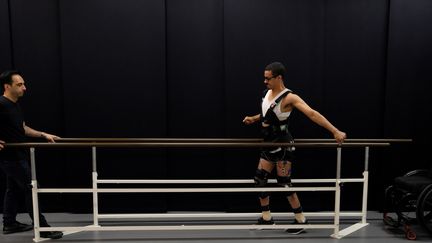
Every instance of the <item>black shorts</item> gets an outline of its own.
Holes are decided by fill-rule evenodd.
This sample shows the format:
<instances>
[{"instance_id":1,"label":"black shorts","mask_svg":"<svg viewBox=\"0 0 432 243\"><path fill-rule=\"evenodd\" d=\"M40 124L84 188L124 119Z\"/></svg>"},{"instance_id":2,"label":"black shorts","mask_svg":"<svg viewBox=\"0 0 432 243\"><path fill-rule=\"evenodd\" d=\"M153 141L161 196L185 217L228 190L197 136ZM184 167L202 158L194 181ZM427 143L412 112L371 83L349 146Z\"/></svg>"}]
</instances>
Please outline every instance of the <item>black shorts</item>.
<instances>
[{"instance_id":1,"label":"black shorts","mask_svg":"<svg viewBox=\"0 0 432 243\"><path fill-rule=\"evenodd\" d=\"M270 148L264 148L261 150L260 157L261 158L273 163L276 163L280 161L288 161L292 162L294 155L293 156L294 148L292 147L282 147L274 148L276 147L272 147Z\"/></svg>"},{"instance_id":2,"label":"black shorts","mask_svg":"<svg viewBox=\"0 0 432 243\"><path fill-rule=\"evenodd\" d=\"M276 163L280 161L292 161L294 156L293 155L295 148L291 146L284 147L265 147L261 148L260 157L270 162ZM262 132L264 142L272 142L289 143L293 143L294 141L292 136L286 127L283 127L286 129L281 130L276 127L268 126L270 127L263 127Z\"/></svg>"}]
</instances>

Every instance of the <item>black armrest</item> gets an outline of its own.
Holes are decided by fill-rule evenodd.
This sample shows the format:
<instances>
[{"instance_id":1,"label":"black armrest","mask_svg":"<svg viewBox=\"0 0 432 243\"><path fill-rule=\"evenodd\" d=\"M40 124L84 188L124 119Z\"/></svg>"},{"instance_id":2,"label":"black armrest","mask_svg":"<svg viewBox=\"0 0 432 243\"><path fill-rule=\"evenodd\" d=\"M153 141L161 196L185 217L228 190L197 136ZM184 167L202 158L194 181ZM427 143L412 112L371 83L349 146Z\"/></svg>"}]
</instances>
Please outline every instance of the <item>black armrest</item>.
<instances>
[{"instance_id":1,"label":"black armrest","mask_svg":"<svg viewBox=\"0 0 432 243\"><path fill-rule=\"evenodd\" d=\"M429 170L421 169L417 169L419 170L414 170L409 172L404 175L405 176L421 176L430 177L430 172Z\"/></svg>"}]
</instances>

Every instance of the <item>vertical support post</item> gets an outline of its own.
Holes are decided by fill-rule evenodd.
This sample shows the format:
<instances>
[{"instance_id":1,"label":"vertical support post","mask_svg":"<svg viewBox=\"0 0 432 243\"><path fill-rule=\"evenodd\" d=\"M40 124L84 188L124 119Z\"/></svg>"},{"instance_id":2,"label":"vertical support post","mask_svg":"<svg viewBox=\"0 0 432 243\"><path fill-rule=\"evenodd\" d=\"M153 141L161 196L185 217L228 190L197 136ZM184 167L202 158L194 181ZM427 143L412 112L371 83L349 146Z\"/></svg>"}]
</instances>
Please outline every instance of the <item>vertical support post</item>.
<instances>
[{"instance_id":1,"label":"vertical support post","mask_svg":"<svg viewBox=\"0 0 432 243\"><path fill-rule=\"evenodd\" d=\"M33 148L32 146L30 149L30 155L31 171L31 175L32 181L31 179L32 191L33 210L33 214L34 234L34 241L36 242L40 241L40 221L39 216L38 195L38 189L36 175L35 151L35 150L34 146Z\"/></svg>"},{"instance_id":2,"label":"vertical support post","mask_svg":"<svg viewBox=\"0 0 432 243\"><path fill-rule=\"evenodd\" d=\"M96 148L94 145L92 148L92 178L93 198L93 221L94 226L99 226L98 219L98 191L97 193L98 185L97 181L98 179L97 171L96 156Z\"/></svg>"},{"instance_id":3,"label":"vertical support post","mask_svg":"<svg viewBox=\"0 0 432 243\"><path fill-rule=\"evenodd\" d=\"M362 210L362 223L365 224L367 223L367 208L368 190L368 173L369 154L369 146L366 146L365 149L365 168L363 174L364 179L363 186L363 191Z\"/></svg>"},{"instance_id":4,"label":"vertical support post","mask_svg":"<svg viewBox=\"0 0 432 243\"><path fill-rule=\"evenodd\" d=\"M338 147L337 148L337 166L336 177L336 181L335 188L336 186L335 195L335 206L334 225L334 232L332 236L334 237L338 237L339 233L340 225L340 203L341 193L340 186L341 180L340 182L341 176L341 146L340 146Z\"/></svg>"}]
</instances>

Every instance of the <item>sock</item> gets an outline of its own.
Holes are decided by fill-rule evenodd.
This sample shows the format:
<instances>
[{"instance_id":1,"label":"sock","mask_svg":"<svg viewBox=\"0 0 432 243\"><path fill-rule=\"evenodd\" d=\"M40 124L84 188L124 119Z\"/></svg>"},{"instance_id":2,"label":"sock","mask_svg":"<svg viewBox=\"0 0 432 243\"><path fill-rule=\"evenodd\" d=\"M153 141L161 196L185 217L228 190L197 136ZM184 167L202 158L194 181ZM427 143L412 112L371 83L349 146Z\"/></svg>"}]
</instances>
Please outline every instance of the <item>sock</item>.
<instances>
[{"instance_id":1,"label":"sock","mask_svg":"<svg viewBox=\"0 0 432 243\"><path fill-rule=\"evenodd\" d=\"M305 223L306 221L306 219L303 213L296 213L295 216L296 221L300 223Z\"/></svg>"},{"instance_id":2,"label":"sock","mask_svg":"<svg viewBox=\"0 0 432 243\"><path fill-rule=\"evenodd\" d=\"M303 213L302 207L300 206L297 208L293 209L293 213L294 211L296 221L300 223L305 223L306 221L306 219Z\"/></svg>"},{"instance_id":3,"label":"sock","mask_svg":"<svg viewBox=\"0 0 432 243\"><path fill-rule=\"evenodd\" d=\"M268 211L262 211L262 218L267 221L270 221L272 218L270 210Z\"/></svg>"}]
</instances>

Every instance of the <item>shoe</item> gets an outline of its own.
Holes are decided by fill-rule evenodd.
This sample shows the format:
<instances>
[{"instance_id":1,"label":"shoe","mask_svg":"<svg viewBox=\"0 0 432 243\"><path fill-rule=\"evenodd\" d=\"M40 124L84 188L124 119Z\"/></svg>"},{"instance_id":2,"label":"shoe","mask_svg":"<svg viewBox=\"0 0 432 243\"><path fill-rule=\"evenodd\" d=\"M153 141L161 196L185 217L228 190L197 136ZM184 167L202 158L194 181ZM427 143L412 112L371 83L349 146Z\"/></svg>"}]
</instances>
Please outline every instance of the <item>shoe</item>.
<instances>
[{"instance_id":1,"label":"shoe","mask_svg":"<svg viewBox=\"0 0 432 243\"><path fill-rule=\"evenodd\" d=\"M31 225L21 223L17 221L13 222L15 223L4 225L3 230L3 234L9 234L13 233L29 231L33 229L33 226Z\"/></svg>"},{"instance_id":2,"label":"shoe","mask_svg":"<svg viewBox=\"0 0 432 243\"><path fill-rule=\"evenodd\" d=\"M295 235L306 232L304 228L290 228L292 229L288 229L285 231L291 234ZM300 223L296 220L294 220L293 225L300 225L298 224L304 225L308 224L308 223L307 219L304 223Z\"/></svg>"},{"instance_id":3,"label":"shoe","mask_svg":"<svg viewBox=\"0 0 432 243\"><path fill-rule=\"evenodd\" d=\"M62 238L63 234L62 232L58 231L43 231L45 232L40 232L40 237L45 238L58 239Z\"/></svg>"},{"instance_id":4,"label":"shoe","mask_svg":"<svg viewBox=\"0 0 432 243\"><path fill-rule=\"evenodd\" d=\"M257 224L260 225L271 225L275 224L273 220L273 218L272 218L269 220L264 220L263 217L260 217L258 220Z\"/></svg>"}]
</instances>

